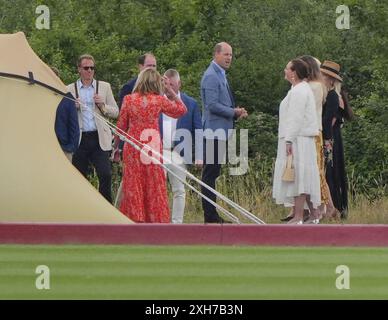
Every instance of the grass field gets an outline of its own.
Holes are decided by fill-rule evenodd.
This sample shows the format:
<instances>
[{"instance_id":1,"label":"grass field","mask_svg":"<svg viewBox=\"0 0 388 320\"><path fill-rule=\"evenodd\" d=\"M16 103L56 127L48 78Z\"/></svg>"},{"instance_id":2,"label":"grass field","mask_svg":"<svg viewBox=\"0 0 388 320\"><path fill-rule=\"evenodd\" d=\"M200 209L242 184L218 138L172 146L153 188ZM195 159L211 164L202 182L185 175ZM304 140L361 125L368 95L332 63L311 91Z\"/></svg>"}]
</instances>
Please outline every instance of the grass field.
<instances>
[{"instance_id":1,"label":"grass field","mask_svg":"<svg viewBox=\"0 0 388 320\"><path fill-rule=\"evenodd\" d=\"M293 247L227 247L205 246L92 246L79 245L55 246L40 246L0 245L0 299L256 299L388 299L388 248L331 248ZM50 270L50 290L36 290L35 283L38 276L35 272L37 265L47 265ZM338 265L346 265L350 271L350 289L336 289L336 269Z\"/></svg>"}]
</instances>

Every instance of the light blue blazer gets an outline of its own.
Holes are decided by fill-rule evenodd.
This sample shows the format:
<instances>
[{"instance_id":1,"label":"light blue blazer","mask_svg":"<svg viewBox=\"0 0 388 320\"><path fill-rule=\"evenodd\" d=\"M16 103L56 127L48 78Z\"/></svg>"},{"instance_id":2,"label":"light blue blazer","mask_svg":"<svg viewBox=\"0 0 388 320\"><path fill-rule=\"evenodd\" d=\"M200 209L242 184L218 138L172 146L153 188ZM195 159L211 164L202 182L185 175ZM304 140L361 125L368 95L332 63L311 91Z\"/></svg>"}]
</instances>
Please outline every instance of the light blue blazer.
<instances>
[{"instance_id":1,"label":"light blue blazer","mask_svg":"<svg viewBox=\"0 0 388 320\"><path fill-rule=\"evenodd\" d=\"M234 114L235 102L232 94L228 88L225 80L221 71L213 61L207 69L204 74L201 81L201 96L203 107L203 115L202 124L204 130L210 129L214 132L215 130L220 129L223 131L223 135L217 138L220 140L228 140L228 130L234 128ZM205 130L204 132L204 138L213 139L212 135L207 135Z\"/></svg>"}]
</instances>

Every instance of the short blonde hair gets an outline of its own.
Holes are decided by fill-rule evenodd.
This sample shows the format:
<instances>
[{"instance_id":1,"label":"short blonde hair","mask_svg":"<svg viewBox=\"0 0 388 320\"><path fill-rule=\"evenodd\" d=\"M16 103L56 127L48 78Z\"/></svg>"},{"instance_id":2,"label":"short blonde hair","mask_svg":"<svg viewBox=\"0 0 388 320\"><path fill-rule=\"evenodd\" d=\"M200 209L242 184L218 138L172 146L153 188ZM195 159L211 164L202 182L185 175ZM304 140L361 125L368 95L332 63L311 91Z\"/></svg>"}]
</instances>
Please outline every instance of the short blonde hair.
<instances>
[{"instance_id":1,"label":"short blonde hair","mask_svg":"<svg viewBox=\"0 0 388 320\"><path fill-rule=\"evenodd\" d=\"M137 92L141 94L142 95L149 93L162 94L164 90L164 86L162 82L162 78L158 71L155 70L150 68L145 68L147 69L142 70L139 75L132 92L134 93Z\"/></svg>"},{"instance_id":2,"label":"short blonde hair","mask_svg":"<svg viewBox=\"0 0 388 320\"><path fill-rule=\"evenodd\" d=\"M174 69L169 69L163 74L169 78L174 78L179 81L180 81L180 76L178 71Z\"/></svg>"},{"instance_id":3,"label":"short blonde hair","mask_svg":"<svg viewBox=\"0 0 388 320\"><path fill-rule=\"evenodd\" d=\"M84 54L80 56L79 57L77 61L77 66L80 67L83 60L92 60L95 65L95 60L93 56L89 54Z\"/></svg>"}]
</instances>

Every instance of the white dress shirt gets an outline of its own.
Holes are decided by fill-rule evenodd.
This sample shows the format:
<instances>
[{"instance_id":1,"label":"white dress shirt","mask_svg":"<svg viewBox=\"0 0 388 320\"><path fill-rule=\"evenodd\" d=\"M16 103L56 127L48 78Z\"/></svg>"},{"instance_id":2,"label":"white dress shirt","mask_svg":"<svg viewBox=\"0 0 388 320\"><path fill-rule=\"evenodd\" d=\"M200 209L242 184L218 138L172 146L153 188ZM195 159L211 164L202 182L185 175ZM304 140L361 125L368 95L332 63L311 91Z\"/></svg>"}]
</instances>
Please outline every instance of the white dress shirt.
<instances>
[{"instance_id":1,"label":"white dress shirt","mask_svg":"<svg viewBox=\"0 0 388 320\"><path fill-rule=\"evenodd\" d=\"M77 85L79 89L79 97L84 105L81 110L82 110L82 132L96 131L97 129L95 121L94 113L94 107L95 105L93 97L94 97L95 91L96 80L93 80L92 85L88 86L83 85L80 79L77 80Z\"/></svg>"},{"instance_id":2,"label":"white dress shirt","mask_svg":"<svg viewBox=\"0 0 388 320\"><path fill-rule=\"evenodd\" d=\"M177 122L178 119L174 118L171 117L165 114L162 115L163 125L163 148L166 149L173 149L174 145L174 139L176 130ZM180 93L179 91L177 95L180 99L181 97Z\"/></svg>"}]
</instances>

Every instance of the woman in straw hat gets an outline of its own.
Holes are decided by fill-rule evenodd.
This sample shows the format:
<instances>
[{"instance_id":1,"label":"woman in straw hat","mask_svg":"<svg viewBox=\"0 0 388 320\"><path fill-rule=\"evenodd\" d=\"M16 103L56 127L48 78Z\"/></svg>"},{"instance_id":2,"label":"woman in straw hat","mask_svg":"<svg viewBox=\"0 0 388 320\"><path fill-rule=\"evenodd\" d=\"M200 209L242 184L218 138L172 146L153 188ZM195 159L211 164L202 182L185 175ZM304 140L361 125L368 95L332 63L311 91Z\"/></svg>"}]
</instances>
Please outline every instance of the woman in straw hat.
<instances>
[{"instance_id":1,"label":"woman in straw hat","mask_svg":"<svg viewBox=\"0 0 388 320\"><path fill-rule=\"evenodd\" d=\"M334 205L341 213L342 218L346 216L348 207L347 188L343 143L341 133L341 127L345 113L344 108L345 107L341 95L341 85L343 80L339 73L340 69L340 65L332 61L324 61L320 67L326 86L328 90L328 94L323 109L322 121L323 125L323 134L324 142L326 178Z\"/></svg>"},{"instance_id":2,"label":"woman in straw hat","mask_svg":"<svg viewBox=\"0 0 388 320\"><path fill-rule=\"evenodd\" d=\"M319 133L318 121L316 113L314 97L311 89L305 80L308 76L308 66L302 59L294 59L288 63L284 71L286 80L290 82L292 86L287 95L280 104L279 115L278 149L275 165L273 188L273 196L278 204L282 204L288 207L293 207L294 217L287 223L292 224L303 224L303 208L306 201L311 202L311 206L316 209L321 203L320 185L315 142L315 138ZM284 175L287 160L291 155L295 173L293 181L285 181Z\"/></svg>"},{"instance_id":3,"label":"woman in straw hat","mask_svg":"<svg viewBox=\"0 0 388 320\"><path fill-rule=\"evenodd\" d=\"M170 223L165 172L158 162L162 160L155 152L136 142L141 141L161 155L162 149L158 122L160 114L164 113L173 118L177 118L184 114L187 110L180 98L176 95L166 77L162 78L158 72L149 68L143 70L139 75L132 94L125 96L119 116L117 127L128 133L128 139L140 147L147 155L142 153L129 143L125 143L123 153L123 166L122 197L119 210L135 222L164 223ZM164 92L169 93L170 98L163 96ZM146 156L153 154L153 158ZM116 136L116 145L119 140ZM155 157L159 161L154 161Z\"/></svg>"}]
</instances>

